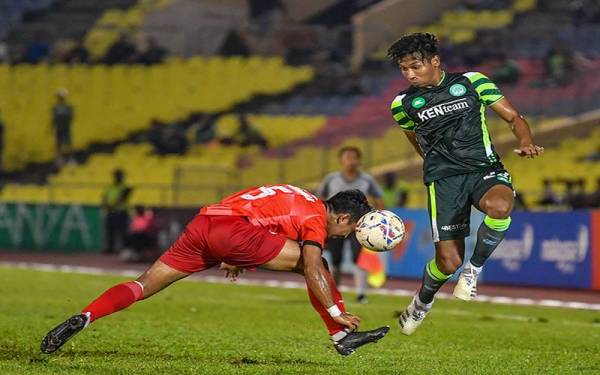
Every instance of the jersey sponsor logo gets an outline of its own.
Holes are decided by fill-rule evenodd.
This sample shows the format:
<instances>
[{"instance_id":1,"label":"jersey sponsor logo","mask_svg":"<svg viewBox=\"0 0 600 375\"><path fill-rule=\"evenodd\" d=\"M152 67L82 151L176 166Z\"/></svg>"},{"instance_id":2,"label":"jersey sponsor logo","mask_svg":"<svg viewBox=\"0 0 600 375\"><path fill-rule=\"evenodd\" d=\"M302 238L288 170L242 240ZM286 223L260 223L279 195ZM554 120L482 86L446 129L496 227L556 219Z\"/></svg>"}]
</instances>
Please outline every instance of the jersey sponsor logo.
<instances>
[{"instance_id":1,"label":"jersey sponsor logo","mask_svg":"<svg viewBox=\"0 0 600 375\"><path fill-rule=\"evenodd\" d=\"M528 260L531 256L534 244L534 227L530 224L526 224L524 227L521 238L503 240L498 246L496 250L492 253L491 258L501 261L502 265L509 271L518 271L521 267L522 263Z\"/></svg>"},{"instance_id":2,"label":"jersey sponsor logo","mask_svg":"<svg viewBox=\"0 0 600 375\"><path fill-rule=\"evenodd\" d=\"M419 96L419 97L414 98L411 103L412 106L417 109L421 108L426 104L426 100L422 97Z\"/></svg>"},{"instance_id":3,"label":"jersey sponsor logo","mask_svg":"<svg viewBox=\"0 0 600 375\"><path fill-rule=\"evenodd\" d=\"M589 246L589 232L588 227L581 225L578 230L577 238L574 240L560 240L556 238L549 240L543 240L541 244L541 252L540 256L541 260L554 263L557 269L564 273L571 274L576 271L577 263L581 263L585 261Z\"/></svg>"},{"instance_id":4,"label":"jersey sponsor logo","mask_svg":"<svg viewBox=\"0 0 600 375\"><path fill-rule=\"evenodd\" d=\"M457 83L457 84L452 85L449 89L450 96L451 95L457 97L465 94L467 90L465 86Z\"/></svg>"},{"instance_id":5,"label":"jersey sponsor logo","mask_svg":"<svg viewBox=\"0 0 600 375\"><path fill-rule=\"evenodd\" d=\"M437 117L446 115L455 111L461 110L469 108L469 105L466 98L462 98L457 100L446 103L439 104L427 109L421 111L417 113L418 116L421 121L426 121Z\"/></svg>"}]
</instances>

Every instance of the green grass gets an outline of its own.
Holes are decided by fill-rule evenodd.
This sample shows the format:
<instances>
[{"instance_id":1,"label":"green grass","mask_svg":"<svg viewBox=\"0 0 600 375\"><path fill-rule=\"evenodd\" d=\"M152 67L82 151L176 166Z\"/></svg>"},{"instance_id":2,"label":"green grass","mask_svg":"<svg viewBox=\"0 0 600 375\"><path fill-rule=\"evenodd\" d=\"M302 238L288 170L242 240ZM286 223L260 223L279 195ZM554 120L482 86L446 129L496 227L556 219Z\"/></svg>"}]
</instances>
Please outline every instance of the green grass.
<instances>
[{"instance_id":1,"label":"green grass","mask_svg":"<svg viewBox=\"0 0 600 375\"><path fill-rule=\"evenodd\" d=\"M0 268L0 374L130 374L134 373L173 374L268 374L282 373L311 374L456 374L583 373L600 374L600 313L549 308L539 308L440 300L419 330L411 337L402 336L392 315L394 310L404 307L409 299L373 295L366 306L349 303L349 310L363 317L363 329L389 324L393 330L377 344L364 347L350 357L341 357L333 350L321 322L310 306L305 291L181 281L147 301L143 301L122 312L99 320L52 355L39 354L39 341L47 331L82 307L112 284L122 281L121 277L67 274Z\"/></svg>"}]
</instances>

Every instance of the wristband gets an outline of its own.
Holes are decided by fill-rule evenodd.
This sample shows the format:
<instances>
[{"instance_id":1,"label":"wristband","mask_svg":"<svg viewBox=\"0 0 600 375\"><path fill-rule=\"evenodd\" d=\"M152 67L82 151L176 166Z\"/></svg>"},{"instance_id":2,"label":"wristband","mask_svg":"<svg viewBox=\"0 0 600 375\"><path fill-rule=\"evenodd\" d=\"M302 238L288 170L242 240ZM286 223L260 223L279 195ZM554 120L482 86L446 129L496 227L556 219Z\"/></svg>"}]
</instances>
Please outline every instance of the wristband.
<instances>
[{"instance_id":1,"label":"wristband","mask_svg":"<svg viewBox=\"0 0 600 375\"><path fill-rule=\"evenodd\" d=\"M328 314L329 312L330 316L334 318L339 316L343 314L342 313L338 306L334 304L334 305L328 308L327 307Z\"/></svg>"}]
</instances>

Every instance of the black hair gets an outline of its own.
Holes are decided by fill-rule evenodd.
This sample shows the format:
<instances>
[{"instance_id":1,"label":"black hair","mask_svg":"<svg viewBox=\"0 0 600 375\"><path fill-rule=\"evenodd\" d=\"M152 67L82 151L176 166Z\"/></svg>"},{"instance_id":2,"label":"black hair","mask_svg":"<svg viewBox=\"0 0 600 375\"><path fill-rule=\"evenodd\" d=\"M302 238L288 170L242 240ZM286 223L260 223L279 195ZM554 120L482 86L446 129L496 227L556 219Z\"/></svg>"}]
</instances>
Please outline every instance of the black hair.
<instances>
[{"instance_id":1,"label":"black hair","mask_svg":"<svg viewBox=\"0 0 600 375\"><path fill-rule=\"evenodd\" d=\"M439 42L436 36L430 33L412 33L414 34L409 34L402 37L390 46L387 53L388 58L395 62L407 56L412 56L417 59L430 61L435 56L439 56Z\"/></svg>"},{"instance_id":2,"label":"black hair","mask_svg":"<svg viewBox=\"0 0 600 375\"><path fill-rule=\"evenodd\" d=\"M371 206L370 206L364 193L357 189L353 189L339 192L326 201L327 206L336 214L350 214L352 222L356 222L364 215L373 210Z\"/></svg>"},{"instance_id":3,"label":"black hair","mask_svg":"<svg viewBox=\"0 0 600 375\"><path fill-rule=\"evenodd\" d=\"M362 160L362 153L360 149L358 147L354 146L345 146L341 148L340 148L338 152L338 158L339 158L346 152L354 152L360 160L361 158Z\"/></svg>"}]
</instances>

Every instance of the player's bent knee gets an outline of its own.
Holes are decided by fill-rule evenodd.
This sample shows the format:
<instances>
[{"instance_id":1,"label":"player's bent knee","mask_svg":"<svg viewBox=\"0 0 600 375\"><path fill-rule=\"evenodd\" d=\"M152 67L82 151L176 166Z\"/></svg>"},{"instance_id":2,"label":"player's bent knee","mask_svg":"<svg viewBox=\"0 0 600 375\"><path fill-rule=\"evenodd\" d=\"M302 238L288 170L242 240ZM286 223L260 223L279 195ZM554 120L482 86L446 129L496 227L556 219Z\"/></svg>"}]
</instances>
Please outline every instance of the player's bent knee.
<instances>
[{"instance_id":1,"label":"player's bent knee","mask_svg":"<svg viewBox=\"0 0 600 375\"><path fill-rule=\"evenodd\" d=\"M507 202L506 200L501 199L497 199L490 202L487 206L487 210L486 214L492 218L497 219L504 219L510 216L511 210L512 210L512 206L511 202Z\"/></svg>"}]
</instances>

